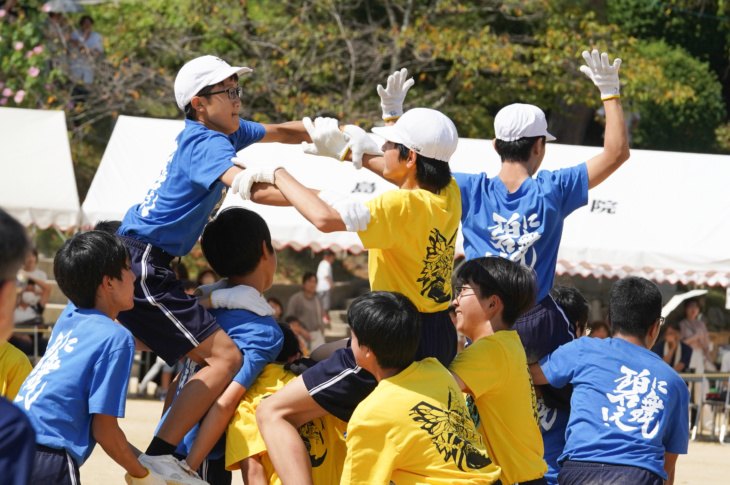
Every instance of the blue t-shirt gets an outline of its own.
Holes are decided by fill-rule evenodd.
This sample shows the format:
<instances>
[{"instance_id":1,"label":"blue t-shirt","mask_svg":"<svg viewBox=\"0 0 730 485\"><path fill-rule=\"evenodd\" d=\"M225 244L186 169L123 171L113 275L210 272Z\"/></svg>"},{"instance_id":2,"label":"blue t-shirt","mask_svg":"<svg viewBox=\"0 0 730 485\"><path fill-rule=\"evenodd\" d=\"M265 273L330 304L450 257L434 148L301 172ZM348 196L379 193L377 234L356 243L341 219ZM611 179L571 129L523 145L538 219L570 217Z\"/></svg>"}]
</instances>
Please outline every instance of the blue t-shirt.
<instances>
[{"instance_id":1,"label":"blue t-shirt","mask_svg":"<svg viewBox=\"0 0 730 485\"><path fill-rule=\"evenodd\" d=\"M646 469L666 479L667 475L663 467L665 453L686 454L688 447L688 411L689 393L686 385L676 372L651 351L618 338L599 339L581 338L562 346L539 362L549 384L559 388L571 383L574 387L571 402L571 412L567 429L565 450L558 461L562 464L565 460L585 461L632 466Z\"/></svg>"},{"instance_id":2,"label":"blue t-shirt","mask_svg":"<svg viewBox=\"0 0 730 485\"><path fill-rule=\"evenodd\" d=\"M90 455L96 443L91 431L92 413L120 417L124 416L127 389L135 350L135 341L130 332L101 312L93 309L79 309L69 303L55 325L45 354L24 382L15 400L15 404L25 411L35 430L37 443L56 449L66 449L80 467Z\"/></svg>"},{"instance_id":3,"label":"blue t-shirt","mask_svg":"<svg viewBox=\"0 0 730 485\"><path fill-rule=\"evenodd\" d=\"M209 310L221 327L240 349L243 354L243 362L241 368L232 380L249 389L266 365L275 361L283 346L283 334L279 326L271 316L260 316L247 310L214 309ZM184 437L176 451L183 455L187 455L191 447L198 430L198 424ZM197 365L189 361L181 375L178 390L197 372ZM219 458L225 453L225 441L221 446L220 442L208 456L209 460Z\"/></svg>"},{"instance_id":4,"label":"blue t-shirt","mask_svg":"<svg viewBox=\"0 0 730 485\"><path fill-rule=\"evenodd\" d=\"M542 300L552 288L559 244L561 239L564 219L576 209L587 204L588 184L587 168L584 163L574 167L553 171L540 171L535 178L527 178L516 192L510 193L499 177L489 178L485 173L475 174L457 173L453 174L460 188L462 205L462 229L466 259L487 256L500 256L533 268L536 272L539 289L537 302Z\"/></svg>"},{"instance_id":5,"label":"blue t-shirt","mask_svg":"<svg viewBox=\"0 0 730 485\"><path fill-rule=\"evenodd\" d=\"M8 485L27 485L32 474L35 452L35 434L30 422L23 412L6 399L0 396L0 469L2 473L1 483Z\"/></svg>"},{"instance_id":6,"label":"blue t-shirt","mask_svg":"<svg viewBox=\"0 0 730 485\"><path fill-rule=\"evenodd\" d=\"M559 457L562 455L565 445L565 433L569 419L570 411L566 409L551 408L546 406L542 397L537 399L537 408L539 419L540 431L542 436L544 447L544 453L543 457L548 467L548 470L543 477L548 485L558 485L557 478L561 468L558 462Z\"/></svg>"},{"instance_id":7,"label":"blue t-shirt","mask_svg":"<svg viewBox=\"0 0 730 485\"><path fill-rule=\"evenodd\" d=\"M236 156L236 152L262 139L266 129L259 123L239 120L239 129L229 136L207 128L200 123L186 119L185 127L176 140L176 149L168 158L167 162L158 178L147 193L143 202L130 208L123 219L119 234L132 237L162 249L173 256L184 256L190 251L197 241L212 212L225 195L226 186L218 179L234 165L230 160Z\"/></svg>"}]
</instances>

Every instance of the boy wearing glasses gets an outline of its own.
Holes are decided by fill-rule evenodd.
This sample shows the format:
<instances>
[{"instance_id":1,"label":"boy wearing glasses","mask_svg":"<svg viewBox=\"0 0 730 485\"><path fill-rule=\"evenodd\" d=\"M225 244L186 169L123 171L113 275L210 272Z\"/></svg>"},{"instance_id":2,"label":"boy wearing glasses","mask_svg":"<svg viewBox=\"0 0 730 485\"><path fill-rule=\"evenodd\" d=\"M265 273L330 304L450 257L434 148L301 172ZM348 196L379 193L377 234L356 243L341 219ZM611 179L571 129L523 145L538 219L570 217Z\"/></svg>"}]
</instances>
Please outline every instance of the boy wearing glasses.
<instances>
[{"instance_id":1,"label":"boy wearing glasses","mask_svg":"<svg viewBox=\"0 0 730 485\"><path fill-rule=\"evenodd\" d=\"M502 469L501 482L505 484L545 484L546 463L543 459L543 445L538 424L536 398L527 364L526 356L519 336L512 328L517 318L534 306L536 291L535 277L529 268L503 258L483 257L467 261L460 266L456 276L455 298L452 303L456 310L457 330L474 342L455 357L449 368L462 391L468 393L475 403L480 421L477 427L486 445L489 457Z\"/></svg>"},{"instance_id":2,"label":"boy wearing glasses","mask_svg":"<svg viewBox=\"0 0 730 485\"><path fill-rule=\"evenodd\" d=\"M601 339L582 338L566 344L530 367L535 384L549 384L559 388L572 383L573 389L565 448L559 459L562 468L558 476L560 485L595 484L639 484L652 485L673 484L677 454L686 454L688 446L688 409L689 393L686 385L676 372L651 350L664 323L661 316L662 297L655 284L643 278L630 277L617 281L611 289L608 316L613 338Z\"/></svg>"},{"instance_id":3,"label":"boy wearing glasses","mask_svg":"<svg viewBox=\"0 0 730 485\"><path fill-rule=\"evenodd\" d=\"M162 475L179 473L180 465L171 455L183 437L203 416L241 367L242 357L239 349L195 298L186 294L181 281L176 278L170 266L172 260L187 254L198 240L208 219L222 201L229 186L239 187L246 171L231 162L238 151L255 142L299 143L311 140L300 121L271 125L264 125L240 119L238 113L241 103L237 76L252 70L246 67L233 67L215 56L203 56L186 63L177 74L174 88L177 105L185 114L185 127L176 140L176 149L169 157L165 167L143 201L129 209L118 232L129 249L135 280L135 304L132 310L120 313L118 318L137 338L171 365L186 356L203 367L179 393L169 413L146 452L151 457L148 462ZM191 476L190 483L204 483Z\"/></svg>"}]
</instances>

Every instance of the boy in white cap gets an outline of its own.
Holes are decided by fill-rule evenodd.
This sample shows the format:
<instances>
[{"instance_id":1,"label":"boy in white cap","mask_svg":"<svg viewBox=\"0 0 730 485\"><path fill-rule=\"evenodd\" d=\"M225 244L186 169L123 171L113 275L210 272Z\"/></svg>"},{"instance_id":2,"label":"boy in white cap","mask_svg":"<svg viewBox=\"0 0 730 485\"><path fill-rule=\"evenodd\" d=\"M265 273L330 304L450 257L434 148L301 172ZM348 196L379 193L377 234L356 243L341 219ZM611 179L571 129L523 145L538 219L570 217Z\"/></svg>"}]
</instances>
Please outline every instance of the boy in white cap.
<instances>
[{"instance_id":1,"label":"boy in white cap","mask_svg":"<svg viewBox=\"0 0 730 485\"><path fill-rule=\"evenodd\" d=\"M518 319L513 328L520 335L529 363L534 363L563 344L575 338L575 330L549 294L553 283L558 250L564 219L576 209L587 204L588 189L595 187L607 178L629 158L629 146L619 92L619 58L609 65L607 53L582 52L587 64L580 70L593 81L600 90L606 114L606 128L603 152L584 163L570 168L553 171L544 170L536 174L545 156L546 141L556 140L547 130L544 112L534 105L515 104L505 107L496 115L494 147L502 160L501 170L496 177L488 177L486 173L454 175L461 192L464 247L467 259L488 256L504 257L532 268L536 272L538 287L537 305ZM541 425L549 471L545 476L549 483L555 484L558 471L557 458L562 452L568 416L569 391L561 395L552 388L543 386L543 399L539 400Z\"/></svg>"},{"instance_id":2,"label":"boy in white cap","mask_svg":"<svg viewBox=\"0 0 730 485\"><path fill-rule=\"evenodd\" d=\"M302 185L283 169L274 171L275 186L297 210L323 232L357 230L364 247L369 249L369 275L372 290L397 291L406 295L420 312L422 327L416 360L434 356L446 367L456 354L457 335L448 313L455 242L461 213L458 189L451 175L448 162L458 143L458 134L452 121L437 110L418 108L406 113L394 124L372 130L387 140L380 150L362 129L348 124L341 133L335 119L304 120L314 143L305 147L305 152L333 157L339 160L351 159L395 184L398 189L387 192L361 206L349 205L350 212L335 209L323 201L332 197L326 192L317 195ZM296 430L297 426L330 413L346 422L356 407L378 384L370 373L358 366L349 345L308 370L262 403L257 410L257 420L271 459L283 483L310 483L309 456ZM251 192L255 201L258 191L271 191L271 186L255 184ZM402 113L400 106L408 88L401 85L398 115ZM393 118L384 108L384 117Z\"/></svg>"},{"instance_id":3,"label":"boy in white cap","mask_svg":"<svg viewBox=\"0 0 730 485\"><path fill-rule=\"evenodd\" d=\"M135 275L135 304L133 309L119 314L118 319L138 339L171 365L186 356L203 367L179 393L169 413L146 452L144 463L163 476L179 474L180 465L171 455L182 438L207 412L214 400L229 383L241 366L241 352L206 310L200 306L195 298L186 294L181 281L176 278L169 264L173 259L187 254L197 241L207 221L225 196L227 186L237 192L247 172L233 163L237 151L257 142L301 143L310 139L301 121L265 125L240 119L238 113L241 103L242 88L238 86L238 76L252 70L246 67L233 67L215 56L202 56L188 62L179 70L174 87L177 105L185 114L185 127L176 140L176 149L169 157L164 168L142 202L129 209L118 231L130 252L132 269ZM204 483L194 477L187 483Z\"/></svg>"}]
</instances>

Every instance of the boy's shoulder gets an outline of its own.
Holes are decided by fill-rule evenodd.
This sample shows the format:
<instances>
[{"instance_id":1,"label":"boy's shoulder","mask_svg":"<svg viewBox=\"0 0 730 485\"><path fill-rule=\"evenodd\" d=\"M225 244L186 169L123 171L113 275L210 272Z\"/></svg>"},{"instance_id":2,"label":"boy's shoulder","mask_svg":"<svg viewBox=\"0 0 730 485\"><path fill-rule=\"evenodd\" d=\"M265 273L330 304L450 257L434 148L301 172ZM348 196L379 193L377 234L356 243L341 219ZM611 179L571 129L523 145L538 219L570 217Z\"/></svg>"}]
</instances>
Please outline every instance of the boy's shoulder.
<instances>
[{"instance_id":1,"label":"boy's shoulder","mask_svg":"<svg viewBox=\"0 0 730 485\"><path fill-rule=\"evenodd\" d=\"M88 349L95 348L105 348L110 349L110 345L115 346L135 345L134 337L129 330L102 312L94 309L77 308L72 304L68 305L53 327L52 340L58 337L73 334L73 338L84 337L83 342L84 347Z\"/></svg>"}]
</instances>

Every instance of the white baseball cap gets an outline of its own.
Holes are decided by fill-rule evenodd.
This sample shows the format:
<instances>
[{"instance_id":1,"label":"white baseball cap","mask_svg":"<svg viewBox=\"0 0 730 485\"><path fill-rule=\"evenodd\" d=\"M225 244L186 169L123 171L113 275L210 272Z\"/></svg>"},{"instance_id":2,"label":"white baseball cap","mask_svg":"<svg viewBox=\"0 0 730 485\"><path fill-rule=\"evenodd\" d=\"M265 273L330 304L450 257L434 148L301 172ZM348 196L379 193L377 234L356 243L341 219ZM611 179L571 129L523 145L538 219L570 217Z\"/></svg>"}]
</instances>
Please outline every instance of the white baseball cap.
<instances>
[{"instance_id":1,"label":"white baseball cap","mask_svg":"<svg viewBox=\"0 0 730 485\"><path fill-rule=\"evenodd\" d=\"M403 114L394 125L382 127L373 127L372 132L389 141L402 144L425 157L447 162L456 150L458 142L458 135L455 125L447 116L436 110L425 108L414 108Z\"/></svg>"},{"instance_id":2,"label":"white baseball cap","mask_svg":"<svg viewBox=\"0 0 730 485\"><path fill-rule=\"evenodd\" d=\"M174 85L175 98L180 109L184 110L186 106L197 93L205 87L217 84L232 76L252 71L252 69L245 67L232 67L228 63L217 57L210 55L206 55L194 59L188 62L181 68L176 77Z\"/></svg>"},{"instance_id":3,"label":"white baseball cap","mask_svg":"<svg viewBox=\"0 0 730 485\"><path fill-rule=\"evenodd\" d=\"M544 112L536 106L527 104L521 104L517 103L502 108L497 114L494 121L495 137L500 140L507 141L515 141L521 138L541 136L545 136L547 141L552 141L557 139L547 131L547 124Z\"/></svg>"}]
</instances>

